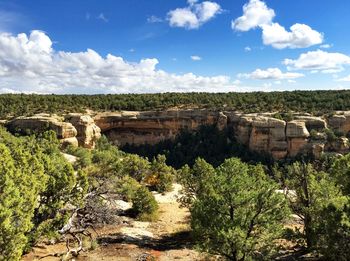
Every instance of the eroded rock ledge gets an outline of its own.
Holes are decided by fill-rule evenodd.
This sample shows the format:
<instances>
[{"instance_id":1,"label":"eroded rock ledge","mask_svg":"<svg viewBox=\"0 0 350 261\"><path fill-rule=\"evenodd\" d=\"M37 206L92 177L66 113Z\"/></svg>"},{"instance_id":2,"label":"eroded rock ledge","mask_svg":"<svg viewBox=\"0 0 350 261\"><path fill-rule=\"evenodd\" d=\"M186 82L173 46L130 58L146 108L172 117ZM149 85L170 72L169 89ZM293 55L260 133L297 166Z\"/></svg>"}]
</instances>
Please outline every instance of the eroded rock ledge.
<instances>
[{"instance_id":1,"label":"eroded rock ledge","mask_svg":"<svg viewBox=\"0 0 350 261\"><path fill-rule=\"evenodd\" d=\"M189 110L170 110L166 111L147 111L143 112L135 111L107 112L88 115L78 114L69 114L62 117L46 115L36 115L32 117L20 117L10 121L5 124L11 131L28 129L38 131L53 129L63 144L77 145L88 148L93 148L97 139L104 133L114 144L121 146L128 144L140 145L145 144L155 144L168 139L173 139L184 129L194 131L203 125L216 125L220 130L227 129L233 134L235 139L252 151L270 155L275 159L292 158L299 154L311 153L317 158L326 152L345 153L350 151L348 136L350 129L350 111L337 112L332 115L326 115L319 117L315 117L309 114L293 114L289 121L276 118L274 113L247 114L231 111ZM328 129L338 135L330 135Z\"/></svg>"}]
</instances>

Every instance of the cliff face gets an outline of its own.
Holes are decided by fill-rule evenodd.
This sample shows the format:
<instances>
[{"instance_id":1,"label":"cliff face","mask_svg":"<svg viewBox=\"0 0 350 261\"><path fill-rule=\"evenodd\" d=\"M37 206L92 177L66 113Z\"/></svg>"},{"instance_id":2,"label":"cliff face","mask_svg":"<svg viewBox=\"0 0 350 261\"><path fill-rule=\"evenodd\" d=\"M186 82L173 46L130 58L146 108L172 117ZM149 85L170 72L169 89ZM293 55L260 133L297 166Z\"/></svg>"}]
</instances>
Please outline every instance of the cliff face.
<instances>
[{"instance_id":1,"label":"cliff face","mask_svg":"<svg viewBox=\"0 0 350 261\"><path fill-rule=\"evenodd\" d=\"M219 130L227 128L233 132L236 140L240 143L246 146L249 150L264 154L269 154L275 159L292 158L299 154L312 153L315 157L319 157L325 152L331 152L344 153L349 152L349 142L345 135L350 132L350 112L338 112L338 114L328 117L314 117L308 114L302 115L297 114L293 115L293 120L289 122L274 118L272 113L252 114L246 114L235 112L222 112L203 110L178 110L174 111L167 111L157 112L153 111L145 112L133 112L101 113L94 116L95 122L100 128L102 132L113 142L117 145L122 146L128 143L136 145L146 144L155 144L163 140L172 139L183 129L195 131L200 125L216 125ZM328 141L323 131L328 128L343 133L345 137L340 137L333 141ZM311 137L309 132L313 132L316 136Z\"/></svg>"},{"instance_id":2,"label":"cliff face","mask_svg":"<svg viewBox=\"0 0 350 261\"><path fill-rule=\"evenodd\" d=\"M95 124L93 119L89 115L73 114L66 115L65 118L56 116L56 115L39 114L31 117L19 117L3 124L12 132L30 133L34 132L39 133L49 130L53 130L55 132L63 147L70 145L77 147L80 146L87 148L94 148L95 142L100 136L100 129Z\"/></svg>"},{"instance_id":3,"label":"cliff face","mask_svg":"<svg viewBox=\"0 0 350 261\"><path fill-rule=\"evenodd\" d=\"M327 152L346 153L350 151L349 146L349 141L347 137L350 132L350 112L338 112L332 116L314 117L307 114L303 115L295 114L292 121L286 121L274 118L272 113L246 114L235 112L223 112L204 110L170 110L168 111L152 111L144 112L130 111L98 113L93 116L78 114L69 114L62 118L56 116L38 115L31 117L20 117L6 123L7 128L13 131L18 129L25 130L43 131L49 129L54 130L61 141L64 145L70 144L87 148L94 148L96 140L100 137L102 133L108 137L110 141L119 146L130 144L138 145L145 144L155 144L161 141L174 138L184 129L194 131L202 125L215 125L219 130L227 129L231 131L238 142L246 146L249 150L264 154L268 154L277 159L292 158L299 154L312 153L316 158ZM324 129L331 129L339 133L338 137L328 138Z\"/></svg>"},{"instance_id":4,"label":"cliff face","mask_svg":"<svg viewBox=\"0 0 350 261\"><path fill-rule=\"evenodd\" d=\"M94 117L96 125L100 127L102 132L114 143L117 145L122 146L128 143L138 145L147 143L152 145L168 139L173 139L182 129L194 130L198 129L199 126L217 124L220 129L227 127L227 117L223 114L219 112L214 112L203 110L184 110L182 111L165 111L157 112L153 111L147 112L134 112L126 111L115 113L102 113L98 114Z\"/></svg>"}]
</instances>

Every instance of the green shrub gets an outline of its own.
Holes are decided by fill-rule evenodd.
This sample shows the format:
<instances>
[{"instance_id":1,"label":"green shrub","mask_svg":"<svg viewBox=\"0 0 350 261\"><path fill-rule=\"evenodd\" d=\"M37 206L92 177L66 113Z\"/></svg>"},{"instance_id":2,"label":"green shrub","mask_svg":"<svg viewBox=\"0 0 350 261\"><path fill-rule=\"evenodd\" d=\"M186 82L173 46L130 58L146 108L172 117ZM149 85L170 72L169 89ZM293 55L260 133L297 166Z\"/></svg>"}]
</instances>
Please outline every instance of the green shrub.
<instances>
[{"instance_id":1,"label":"green shrub","mask_svg":"<svg viewBox=\"0 0 350 261\"><path fill-rule=\"evenodd\" d=\"M145 221L151 221L155 220L158 208L158 204L155 199L151 192L146 188L146 187L142 186L137 189L137 190L132 200L133 206L133 210L136 215L138 219Z\"/></svg>"},{"instance_id":2,"label":"green shrub","mask_svg":"<svg viewBox=\"0 0 350 261\"><path fill-rule=\"evenodd\" d=\"M327 136L327 141L329 142L333 142L337 140L337 136L335 134L333 130L329 129L325 129L324 131Z\"/></svg>"},{"instance_id":3,"label":"green shrub","mask_svg":"<svg viewBox=\"0 0 350 261\"><path fill-rule=\"evenodd\" d=\"M123 198L123 200L130 202L135 196L136 192L140 186L141 186L139 182L129 176L126 176L124 177L118 181L117 188L117 193L121 195Z\"/></svg>"}]
</instances>

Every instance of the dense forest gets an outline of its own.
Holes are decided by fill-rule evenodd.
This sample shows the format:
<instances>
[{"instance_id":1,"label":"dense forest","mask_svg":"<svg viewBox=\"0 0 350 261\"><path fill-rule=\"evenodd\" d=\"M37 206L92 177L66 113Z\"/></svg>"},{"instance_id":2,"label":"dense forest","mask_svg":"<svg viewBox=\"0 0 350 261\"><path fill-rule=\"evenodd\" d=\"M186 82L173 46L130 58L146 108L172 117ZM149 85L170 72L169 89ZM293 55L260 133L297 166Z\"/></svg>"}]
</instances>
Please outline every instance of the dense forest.
<instances>
[{"instance_id":1,"label":"dense forest","mask_svg":"<svg viewBox=\"0 0 350 261\"><path fill-rule=\"evenodd\" d=\"M342 91L308 91L274 92L228 93L170 93L148 94L92 95L46 95L4 94L0 95L0 117L27 115L44 112L53 113L79 112L88 109L99 111L132 110L157 110L180 107L189 108L229 109L247 112L271 112L275 111L284 112L294 111L299 112L322 113L328 113L337 110L350 110L350 91L344 90Z\"/></svg>"}]
</instances>

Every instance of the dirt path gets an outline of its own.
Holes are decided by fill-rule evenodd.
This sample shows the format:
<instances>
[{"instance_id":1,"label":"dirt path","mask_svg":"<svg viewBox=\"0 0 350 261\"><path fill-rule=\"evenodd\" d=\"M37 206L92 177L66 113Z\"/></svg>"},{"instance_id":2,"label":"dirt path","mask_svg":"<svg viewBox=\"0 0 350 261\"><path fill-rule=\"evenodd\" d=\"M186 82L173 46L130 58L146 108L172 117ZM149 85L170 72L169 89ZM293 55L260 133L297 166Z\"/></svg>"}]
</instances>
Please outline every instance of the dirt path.
<instances>
[{"instance_id":1,"label":"dirt path","mask_svg":"<svg viewBox=\"0 0 350 261\"><path fill-rule=\"evenodd\" d=\"M173 192L162 195L155 193L154 194L159 204L159 219L154 223L136 221L126 218L123 225L113 226L107 226L98 230L98 238L99 246L94 250L90 250L81 254L76 260L83 260L92 261L101 260L112 261L116 260L120 261L149 260L151 256L160 261L177 260L191 261L203 259L199 253L194 250L191 241L189 231L189 213L188 209L180 207L176 200L179 194L180 186L175 184ZM46 255L64 251L65 249L64 244L56 244L56 245L36 247L33 251L24 257L22 261L37 260ZM55 261L60 259L56 257L47 257L39 260L48 261Z\"/></svg>"}]
</instances>

